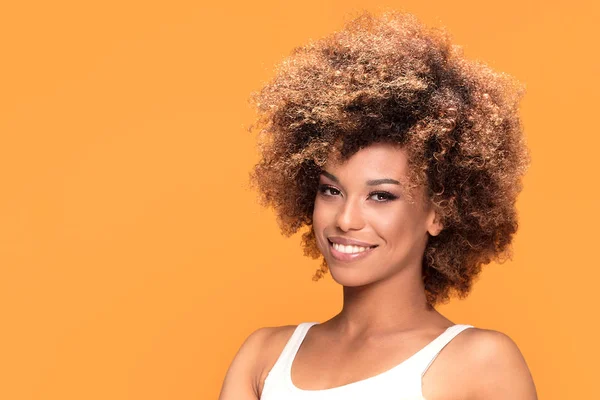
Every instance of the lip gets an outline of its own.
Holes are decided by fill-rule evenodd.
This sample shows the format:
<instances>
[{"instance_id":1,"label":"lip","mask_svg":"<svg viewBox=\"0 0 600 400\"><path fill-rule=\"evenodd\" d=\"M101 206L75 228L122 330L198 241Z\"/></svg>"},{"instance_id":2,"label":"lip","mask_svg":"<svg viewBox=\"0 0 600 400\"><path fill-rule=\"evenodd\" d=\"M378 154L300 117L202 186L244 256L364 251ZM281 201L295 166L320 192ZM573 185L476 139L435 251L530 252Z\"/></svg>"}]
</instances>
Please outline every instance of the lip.
<instances>
[{"instance_id":1,"label":"lip","mask_svg":"<svg viewBox=\"0 0 600 400\"><path fill-rule=\"evenodd\" d=\"M331 242L344 245L350 245L364 247L370 247L377 246L372 244L351 239L338 236L331 236L327 239Z\"/></svg>"},{"instance_id":2,"label":"lip","mask_svg":"<svg viewBox=\"0 0 600 400\"><path fill-rule=\"evenodd\" d=\"M355 253L343 253L339 251L334 248L332 242L335 242L332 239L328 240L330 252L333 258L337 260L337 261L348 262L359 260L364 258L368 256L377 246L374 247L367 244L354 244L357 243L365 243L363 242L350 241L349 245L355 245L363 247L368 247L367 249L361 252ZM336 240L335 243L339 243ZM339 244L345 244L344 242Z\"/></svg>"}]
</instances>

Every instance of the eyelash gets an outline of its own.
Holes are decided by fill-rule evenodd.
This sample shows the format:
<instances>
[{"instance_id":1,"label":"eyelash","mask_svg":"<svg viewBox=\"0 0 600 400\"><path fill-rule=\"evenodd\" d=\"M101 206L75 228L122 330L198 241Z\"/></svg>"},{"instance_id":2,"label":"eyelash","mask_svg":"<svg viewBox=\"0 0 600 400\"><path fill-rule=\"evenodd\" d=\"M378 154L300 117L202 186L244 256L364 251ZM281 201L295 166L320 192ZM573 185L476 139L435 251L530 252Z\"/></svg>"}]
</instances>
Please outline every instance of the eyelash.
<instances>
[{"instance_id":1,"label":"eyelash","mask_svg":"<svg viewBox=\"0 0 600 400\"><path fill-rule=\"evenodd\" d=\"M377 202L383 203L391 201L396 200L398 197L388 192L382 191L375 191L377 192L373 192L369 193L369 198L375 195L381 195L386 197L386 199L384 200L374 200ZM332 186L328 185L319 185L319 186L318 190L321 195L329 197L330 196L336 196L332 194L326 194L325 191L328 190L332 190L337 192L341 192L340 191Z\"/></svg>"}]
</instances>

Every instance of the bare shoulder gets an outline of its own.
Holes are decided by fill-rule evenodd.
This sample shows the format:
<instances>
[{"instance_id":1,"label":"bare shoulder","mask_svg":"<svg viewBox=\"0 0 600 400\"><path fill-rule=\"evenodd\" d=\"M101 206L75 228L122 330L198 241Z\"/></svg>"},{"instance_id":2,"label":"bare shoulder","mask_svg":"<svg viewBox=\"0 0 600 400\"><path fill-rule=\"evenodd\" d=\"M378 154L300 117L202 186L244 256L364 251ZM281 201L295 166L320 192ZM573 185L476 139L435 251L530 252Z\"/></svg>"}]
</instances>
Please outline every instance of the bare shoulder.
<instances>
[{"instance_id":1,"label":"bare shoulder","mask_svg":"<svg viewBox=\"0 0 600 400\"><path fill-rule=\"evenodd\" d=\"M263 328L265 337L262 348L263 350L259 364L259 367L256 380L257 392L260 396L264 387L264 383L267 376L275 364L281 353L297 327L297 325L284 325L286 326L269 327Z\"/></svg>"},{"instance_id":2,"label":"bare shoulder","mask_svg":"<svg viewBox=\"0 0 600 400\"><path fill-rule=\"evenodd\" d=\"M296 327L294 324L285 326L260 328L251 333L243 342L230 365L223 383L219 400L259 400L266 376L274 364Z\"/></svg>"},{"instance_id":3,"label":"bare shoulder","mask_svg":"<svg viewBox=\"0 0 600 400\"><path fill-rule=\"evenodd\" d=\"M464 387L470 400L537 400L536 390L531 374L524 358L516 343L507 335L499 331L476 328L469 328L455 338L456 342L454 348L462 353L461 359L466 369Z\"/></svg>"}]
</instances>

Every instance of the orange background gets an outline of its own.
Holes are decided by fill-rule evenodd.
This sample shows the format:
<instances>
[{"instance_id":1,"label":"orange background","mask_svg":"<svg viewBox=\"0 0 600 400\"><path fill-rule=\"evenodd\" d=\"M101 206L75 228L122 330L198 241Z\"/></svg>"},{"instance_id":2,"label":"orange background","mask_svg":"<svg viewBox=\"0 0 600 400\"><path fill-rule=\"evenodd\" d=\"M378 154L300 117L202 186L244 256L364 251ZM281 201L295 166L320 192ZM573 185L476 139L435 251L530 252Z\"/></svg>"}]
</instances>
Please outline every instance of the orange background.
<instances>
[{"instance_id":1,"label":"orange background","mask_svg":"<svg viewBox=\"0 0 600 400\"><path fill-rule=\"evenodd\" d=\"M326 320L341 308L341 290L329 277L315 284L311 278L319 262L302 257L299 236L283 238L270 211L261 209L248 185L248 173L256 158L255 137L246 130L253 117L247 96L273 75L273 66L296 46L336 30L366 1L240 2L91 2L58 0L50 2L5 2L0 13L0 175L0 319L0 399L216 399L228 364L247 334L261 326ZM470 297L439 308L453 321L505 332L517 342L530 366L541 400L599 398L596 375L598 359L597 285L600 275L596 254L599 222L597 149L600 143L596 121L599 101L598 8L578 1L555 2L407 1L378 1L370 7L403 7L430 25L445 25L470 58L482 59L498 70L508 72L527 85L522 117L533 159L518 205L521 227L515 239L513 261L485 268Z\"/></svg>"}]
</instances>

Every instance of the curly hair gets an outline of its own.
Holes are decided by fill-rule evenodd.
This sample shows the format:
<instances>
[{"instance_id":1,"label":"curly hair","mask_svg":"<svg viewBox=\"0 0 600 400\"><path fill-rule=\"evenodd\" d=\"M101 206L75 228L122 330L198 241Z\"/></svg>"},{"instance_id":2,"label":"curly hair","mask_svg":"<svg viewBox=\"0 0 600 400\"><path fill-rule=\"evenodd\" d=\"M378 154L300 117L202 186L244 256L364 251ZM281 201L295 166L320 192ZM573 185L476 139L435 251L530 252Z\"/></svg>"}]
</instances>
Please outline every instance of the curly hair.
<instances>
[{"instance_id":1,"label":"curly hair","mask_svg":"<svg viewBox=\"0 0 600 400\"><path fill-rule=\"evenodd\" d=\"M252 186L258 190L261 204L275 209L282 234L289 236L306 227L301 239L305 255L315 258L321 257L312 226L312 217L320 172L332 151L336 150L344 160L368 145L379 142L397 143L407 150L410 186L424 185L427 199L435 207L444 228L438 236L429 236L423 259L422 272L428 306L447 302L453 293L462 298L467 296L482 266L492 261L503 262L510 258L510 244L518 226L515 203L522 186L521 179L530 161L518 111L518 104L524 92L523 86L507 74L495 72L483 63L465 59L462 48L451 43L449 34L443 29L425 27L413 15L396 11L389 11L377 16L364 11L347 23L343 29L321 39L296 48L277 68L274 78L250 96L259 114L254 126L258 131L260 159L250 174ZM329 270L324 258L313 279L318 280Z\"/></svg>"}]
</instances>

